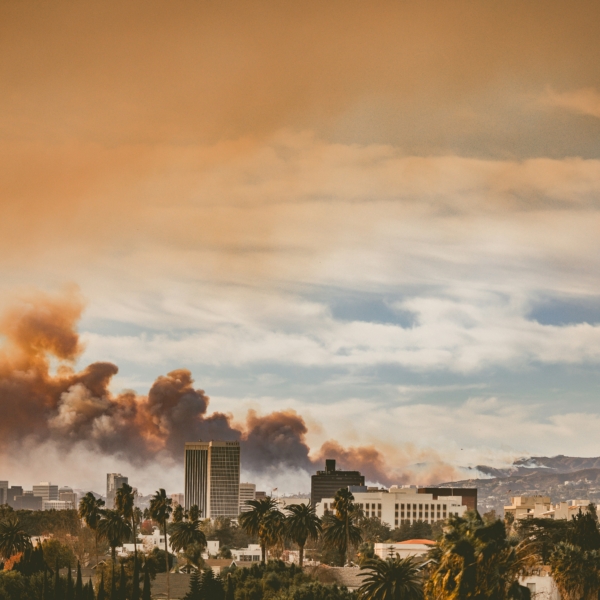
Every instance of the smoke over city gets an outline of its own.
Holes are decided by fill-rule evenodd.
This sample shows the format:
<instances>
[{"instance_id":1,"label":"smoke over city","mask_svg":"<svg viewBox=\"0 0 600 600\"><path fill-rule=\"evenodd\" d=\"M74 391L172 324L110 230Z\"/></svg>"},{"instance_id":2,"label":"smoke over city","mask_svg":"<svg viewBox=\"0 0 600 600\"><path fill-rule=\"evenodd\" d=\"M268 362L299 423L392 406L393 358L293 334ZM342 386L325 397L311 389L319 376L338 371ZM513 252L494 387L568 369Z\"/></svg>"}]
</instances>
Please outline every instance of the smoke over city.
<instances>
[{"instance_id":1,"label":"smoke over city","mask_svg":"<svg viewBox=\"0 0 600 600\"><path fill-rule=\"evenodd\" d=\"M0 319L0 333L5 338L0 352L0 435L3 442L3 453L15 455L23 442L33 446L49 443L66 450L80 443L91 451L114 457L140 467L165 458L177 463L183 461L183 442L204 439L239 440L242 446L242 469L252 472L275 468L311 471L322 467L325 458L336 458L340 467L361 470L369 481L385 484L404 482L411 474L406 468L414 457L405 456L394 464L388 464L381 452L374 447L345 448L333 439L314 452L306 443L307 426L302 417L293 410L282 410L262 416L250 410L241 425L234 425L231 415L209 410L210 400L206 393L197 387L189 371L182 368L158 377L146 396L128 390L117 394L110 391L111 379L118 373L118 366L109 362L96 362L76 372L74 363L84 349L76 328L85 304L75 290L59 296L37 294L21 300L6 311ZM436 466L429 475L420 475L420 482L453 476L453 469L440 461L433 454L428 457Z\"/></svg>"}]
</instances>

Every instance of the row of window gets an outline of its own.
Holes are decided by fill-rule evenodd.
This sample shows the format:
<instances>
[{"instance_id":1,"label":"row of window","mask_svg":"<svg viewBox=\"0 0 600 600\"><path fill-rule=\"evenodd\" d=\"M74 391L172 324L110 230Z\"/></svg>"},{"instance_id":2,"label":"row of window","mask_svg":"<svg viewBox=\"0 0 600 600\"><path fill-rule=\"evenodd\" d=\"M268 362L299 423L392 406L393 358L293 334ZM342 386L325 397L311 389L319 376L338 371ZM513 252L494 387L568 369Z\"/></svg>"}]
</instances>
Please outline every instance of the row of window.
<instances>
[{"instance_id":1,"label":"row of window","mask_svg":"<svg viewBox=\"0 0 600 600\"><path fill-rule=\"evenodd\" d=\"M437 508L438 513L440 510L440 505L444 511L448 510L446 504L438 505L440 504L431 504L431 509L432 511ZM430 504L419 504L418 506L419 510L423 510L423 506L426 511L428 511ZM395 510L397 511L400 505L401 510L405 510L405 504L395 504ZM412 504L412 509L417 511L417 504ZM406 505L407 510L411 510L411 503Z\"/></svg>"}]
</instances>

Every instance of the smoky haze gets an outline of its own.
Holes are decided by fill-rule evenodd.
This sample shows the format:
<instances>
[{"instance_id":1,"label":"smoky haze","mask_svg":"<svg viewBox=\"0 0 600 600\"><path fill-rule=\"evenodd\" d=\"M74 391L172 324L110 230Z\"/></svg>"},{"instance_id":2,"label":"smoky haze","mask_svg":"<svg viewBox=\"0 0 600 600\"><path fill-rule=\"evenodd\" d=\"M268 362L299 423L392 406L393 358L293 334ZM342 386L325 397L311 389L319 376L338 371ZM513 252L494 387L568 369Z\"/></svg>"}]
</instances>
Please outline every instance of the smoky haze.
<instances>
[{"instance_id":1,"label":"smoky haze","mask_svg":"<svg viewBox=\"0 0 600 600\"><path fill-rule=\"evenodd\" d=\"M196 386L189 370L177 369L157 378L146 396L130 390L115 394L110 391L111 380L118 372L118 366L109 362L96 362L76 372L74 365L83 348L76 326L84 308L83 300L74 288L60 295L37 294L21 299L5 311L0 321L0 332L5 339L0 353L0 405L3 417L0 421L0 435L5 442L1 452L16 457L22 442L32 446L50 443L63 450L82 444L93 452L121 459L140 467L165 458L176 464L182 462L184 442L202 439L236 440L241 442L243 468L251 473L273 468L312 471L321 466L326 457L338 459L338 467L363 471L369 481L385 484L406 481L411 474L397 465L388 464L381 452L372 446L345 448L334 440L327 441L317 452L312 452L306 441L308 429L304 419L293 410L282 410L262 416L254 411L249 411L242 426L234 426L231 415L209 410L210 399L204 391ZM433 477L451 476L452 468L434 459L436 465L432 472ZM421 481L430 479L429 475L421 475Z\"/></svg>"}]
</instances>

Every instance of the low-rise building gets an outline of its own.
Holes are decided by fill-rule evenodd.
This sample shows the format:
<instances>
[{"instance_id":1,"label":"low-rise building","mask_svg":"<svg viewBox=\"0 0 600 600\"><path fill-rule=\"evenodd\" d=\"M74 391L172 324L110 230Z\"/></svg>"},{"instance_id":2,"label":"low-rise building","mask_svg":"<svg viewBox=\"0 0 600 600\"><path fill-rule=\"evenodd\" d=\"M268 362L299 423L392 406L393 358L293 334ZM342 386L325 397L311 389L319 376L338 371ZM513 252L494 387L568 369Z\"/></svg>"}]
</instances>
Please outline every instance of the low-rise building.
<instances>
[{"instance_id":1,"label":"low-rise building","mask_svg":"<svg viewBox=\"0 0 600 600\"><path fill-rule=\"evenodd\" d=\"M262 560L261 549L260 544L249 544L248 548L236 549L231 549L233 559L237 562L254 562Z\"/></svg>"},{"instance_id":2,"label":"low-rise building","mask_svg":"<svg viewBox=\"0 0 600 600\"><path fill-rule=\"evenodd\" d=\"M384 560L388 558L395 558L397 554L401 558L412 556L420 556L424 555L435 546L435 542L431 540L421 539L414 539L401 542L389 543L374 543L374 551L375 555Z\"/></svg>"},{"instance_id":3,"label":"low-rise building","mask_svg":"<svg viewBox=\"0 0 600 600\"><path fill-rule=\"evenodd\" d=\"M59 500L42 500L42 510L46 511L49 510L71 510L75 508L71 501Z\"/></svg>"},{"instance_id":4,"label":"low-rise building","mask_svg":"<svg viewBox=\"0 0 600 600\"><path fill-rule=\"evenodd\" d=\"M570 520L581 511L586 514L589 500L573 500L552 504L549 496L539 496L521 496L511 497L511 505L504 507L505 515L511 515L516 520L539 518L549 518L557 520Z\"/></svg>"},{"instance_id":5,"label":"low-rise building","mask_svg":"<svg viewBox=\"0 0 600 600\"><path fill-rule=\"evenodd\" d=\"M366 517L375 517L393 527L398 527L404 523L411 524L418 520L430 523L446 520L450 515L461 516L468 510L461 496L443 496L435 498L433 494L419 493L416 488L392 486L389 490L353 491L354 501ZM322 502L318 503L316 508L318 516L322 516L333 509L333 498L323 498Z\"/></svg>"}]
</instances>

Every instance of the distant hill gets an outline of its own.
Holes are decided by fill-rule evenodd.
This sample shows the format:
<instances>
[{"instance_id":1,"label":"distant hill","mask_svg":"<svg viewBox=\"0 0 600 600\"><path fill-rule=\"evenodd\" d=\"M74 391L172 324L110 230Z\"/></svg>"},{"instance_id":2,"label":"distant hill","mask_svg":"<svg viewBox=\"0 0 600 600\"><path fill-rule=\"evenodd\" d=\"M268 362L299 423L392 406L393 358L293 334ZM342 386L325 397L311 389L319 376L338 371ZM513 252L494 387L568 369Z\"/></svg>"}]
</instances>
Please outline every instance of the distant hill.
<instances>
[{"instance_id":1,"label":"distant hill","mask_svg":"<svg viewBox=\"0 0 600 600\"><path fill-rule=\"evenodd\" d=\"M503 506L509 504L511 496L528 495L549 495L552 502L556 502L574 499L586 499L596 503L600 503L600 457L591 458L568 457L563 455L554 457L533 457L516 460L511 467L500 469L481 465L473 469L475 477L471 479L440 484L441 487L477 487L479 510L482 514L493 509L501 516L503 512ZM487 477L481 479L480 474Z\"/></svg>"},{"instance_id":2,"label":"distant hill","mask_svg":"<svg viewBox=\"0 0 600 600\"><path fill-rule=\"evenodd\" d=\"M600 457L570 457L562 455L552 457L531 457L519 459L513 462L512 466L505 468L497 468L484 465L477 465L474 470L478 471L484 475L495 477L509 477L518 474L529 474L533 472L562 473L569 473L587 469L600 468Z\"/></svg>"}]
</instances>

